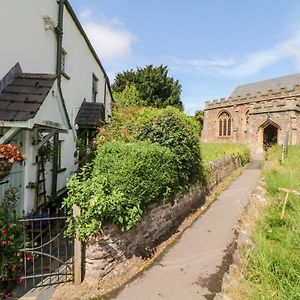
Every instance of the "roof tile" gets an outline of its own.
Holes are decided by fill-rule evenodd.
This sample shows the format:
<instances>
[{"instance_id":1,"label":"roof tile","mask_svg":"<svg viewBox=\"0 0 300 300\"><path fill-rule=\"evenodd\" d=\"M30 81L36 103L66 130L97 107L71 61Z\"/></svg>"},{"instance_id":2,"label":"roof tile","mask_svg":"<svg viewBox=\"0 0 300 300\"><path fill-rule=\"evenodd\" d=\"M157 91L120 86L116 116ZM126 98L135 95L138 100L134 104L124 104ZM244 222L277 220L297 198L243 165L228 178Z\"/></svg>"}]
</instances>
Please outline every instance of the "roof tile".
<instances>
[{"instance_id":1,"label":"roof tile","mask_svg":"<svg viewBox=\"0 0 300 300\"><path fill-rule=\"evenodd\" d=\"M0 120L7 121L27 121L35 116L52 87L56 79L56 75L46 74L37 74L23 73L16 75L12 83L7 86L0 94Z\"/></svg>"}]
</instances>

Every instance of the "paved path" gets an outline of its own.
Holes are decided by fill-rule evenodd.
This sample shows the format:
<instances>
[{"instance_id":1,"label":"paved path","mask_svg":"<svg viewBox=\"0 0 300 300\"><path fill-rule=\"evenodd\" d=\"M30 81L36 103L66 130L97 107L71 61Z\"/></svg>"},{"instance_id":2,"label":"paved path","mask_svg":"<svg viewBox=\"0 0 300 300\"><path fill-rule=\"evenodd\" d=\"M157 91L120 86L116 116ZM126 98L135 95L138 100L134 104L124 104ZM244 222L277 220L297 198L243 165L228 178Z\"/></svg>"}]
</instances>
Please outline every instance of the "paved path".
<instances>
[{"instance_id":1,"label":"paved path","mask_svg":"<svg viewBox=\"0 0 300 300\"><path fill-rule=\"evenodd\" d=\"M226 259L226 250L234 239L234 231L243 210L247 204L260 175L261 161L253 161L245 171L224 191L204 214L187 230L173 247L169 249L159 261L135 280L127 285L114 299L121 300L165 300L163 299L171 300L214 299L214 288L215 282L222 274L222 265Z\"/></svg>"}]
</instances>

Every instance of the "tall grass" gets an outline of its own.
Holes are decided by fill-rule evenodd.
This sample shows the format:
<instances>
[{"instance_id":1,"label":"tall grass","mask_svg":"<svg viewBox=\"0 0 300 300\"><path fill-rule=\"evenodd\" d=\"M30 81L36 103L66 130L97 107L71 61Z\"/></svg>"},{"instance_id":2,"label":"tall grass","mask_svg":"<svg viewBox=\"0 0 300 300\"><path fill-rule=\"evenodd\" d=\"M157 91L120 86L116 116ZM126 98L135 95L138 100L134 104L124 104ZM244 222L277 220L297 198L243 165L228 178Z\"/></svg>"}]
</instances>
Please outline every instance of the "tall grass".
<instances>
[{"instance_id":1,"label":"tall grass","mask_svg":"<svg viewBox=\"0 0 300 300\"><path fill-rule=\"evenodd\" d=\"M242 144L235 144L215 143L211 143L207 144L202 142L201 147L202 160L205 165L206 165L210 162L228 155L239 156L241 157L243 165L247 163L248 162L250 158L250 154L249 150L247 146Z\"/></svg>"},{"instance_id":2,"label":"tall grass","mask_svg":"<svg viewBox=\"0 0 300 300\"><path fill-rule=\"evenodd\" d=\"M250 253L249 260L245 274L245 285L249 299L278 299L285 300L300 299L300 196L290 194L283 219L280 216L282 211L283 201L285 194L278 191L278 188L289 188L300 191L300 146L290 146L288 156L282 164L280 162L280 148L276 147L270 150L266 157L266 160L263 172L265 178L267 191L272 198L270 204L265 208L262 218L257 222L255 233L253 237L255 247Z\"/></svg>"}]
</instances>

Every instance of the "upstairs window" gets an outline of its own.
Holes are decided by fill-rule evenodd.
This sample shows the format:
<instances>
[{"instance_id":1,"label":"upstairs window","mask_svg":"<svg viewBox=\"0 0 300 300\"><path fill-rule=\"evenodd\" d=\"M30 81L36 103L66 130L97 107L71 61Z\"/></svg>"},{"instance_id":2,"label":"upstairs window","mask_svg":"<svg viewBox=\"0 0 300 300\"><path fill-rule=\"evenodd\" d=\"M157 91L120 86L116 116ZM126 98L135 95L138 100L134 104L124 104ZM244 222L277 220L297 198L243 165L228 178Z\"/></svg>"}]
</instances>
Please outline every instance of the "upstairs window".
<instances>
[{"instance_id":1,"label":"upstairs window","mask_svg":"<svg viewBox=\"0 0 300 300\"><path fill-rule=\"evenodd\" d=\"M95 102L96 102L98 91L98 78L94 75L96 74L93 74L92 79L92 101Z\"/></svg>"},{"instance_id":2,"label":"upstairs window","mask_svg":"<svg viewBox=\"0 0 300 300\"><path fill-rule=\"evenodd\" d=\"M224 113L221 113L218 120L219 124L219 135L220 137L225 136L231 136L231 132L232 122L231 116L226 112L222 112Z\"/></svg>"},{"instance_id":3,"label":"upstairs window","mask_svg":"<svg viewBox=\"0 0 300 300\"><path fill-rule=\"evenodd\" d=\"M69 80L71 78L67 75L66 71L67 57L67 52L63 49L62 48L61 57L61 73L65 78Z\"/></svg>"}]
</instances>

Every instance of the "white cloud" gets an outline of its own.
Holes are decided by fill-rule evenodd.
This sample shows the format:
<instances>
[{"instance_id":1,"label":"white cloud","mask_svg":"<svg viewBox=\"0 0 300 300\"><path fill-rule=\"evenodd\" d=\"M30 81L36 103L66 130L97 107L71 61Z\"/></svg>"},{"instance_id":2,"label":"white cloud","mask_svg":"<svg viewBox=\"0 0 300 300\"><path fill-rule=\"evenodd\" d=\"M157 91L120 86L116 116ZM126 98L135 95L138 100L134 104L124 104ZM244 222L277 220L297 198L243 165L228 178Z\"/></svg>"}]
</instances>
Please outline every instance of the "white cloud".
<instances>
[{"instance_id":1,"label":"white cloud","mask_svg":"<svg viewBox=\"0 0 300 300\"><path fill-rule=\"evenodd\" d=\"M170 63L170 67L177 71L200 74L208 74L213 76L222 77L241 78L256 74L263 69L280 61L286 58L290 58L294 60L300 71L300 29L295 31L291 38L280 43L269 49L262 50L249 54L235 58L220 58L208 60L198 59L180 59L176 57L167 57Z\"/></svg>"},{"instance_id":2,"label":"white cloud","mask_svg":"<svg viewBox=\"0 0 300 300\"><path fill-rule=\"evenodd\" d=\"M90 10L83 10L80 14L80 18L82 25L88 36L92 44L100 58L110 62L116 60L120 60L125 59L131 54L132 50L132 44L135 38L133 34L127 30L121 22L116 18L108 19L100 15L96 20Z\"/></svg>"}]
</instances>

